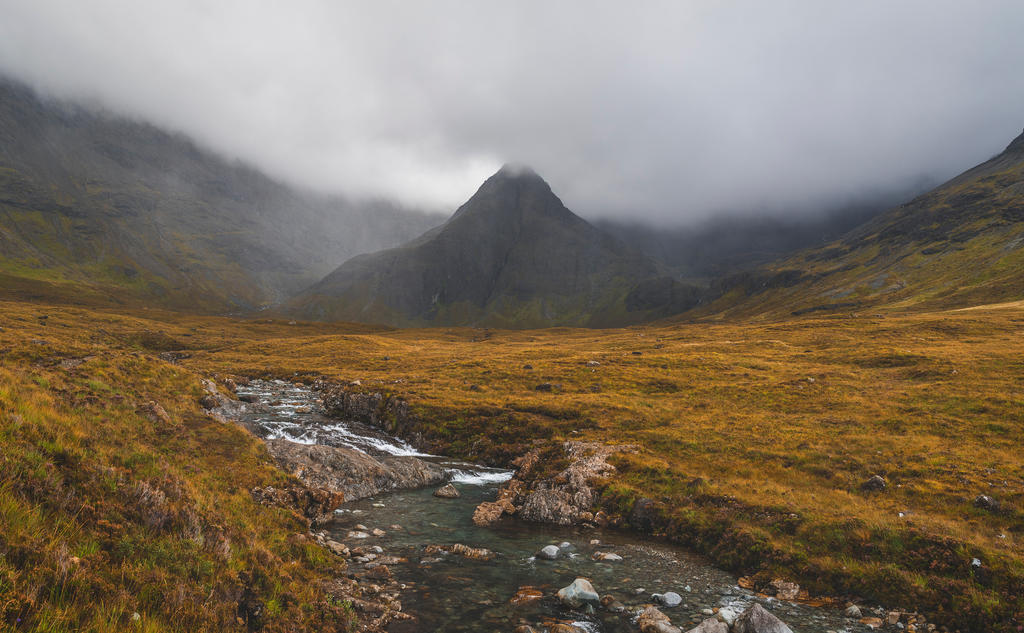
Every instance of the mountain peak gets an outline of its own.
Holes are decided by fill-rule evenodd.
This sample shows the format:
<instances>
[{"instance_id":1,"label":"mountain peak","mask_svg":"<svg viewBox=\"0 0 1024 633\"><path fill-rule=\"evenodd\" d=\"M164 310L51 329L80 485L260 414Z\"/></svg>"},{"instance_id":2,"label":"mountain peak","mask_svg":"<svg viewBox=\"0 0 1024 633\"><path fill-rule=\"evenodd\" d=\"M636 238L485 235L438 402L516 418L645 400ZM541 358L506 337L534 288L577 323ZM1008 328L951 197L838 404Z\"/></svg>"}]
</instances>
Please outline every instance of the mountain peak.
<instances>
[{"instance_id":1,"label":"mountain peak","mask_svg":"<svg viewBox=\"0 0 1024 633\"><path fill-rule=\"evenodd\" d=\"M511 163L506 163L502 167L483 183L480 190L485 191L491 189L496 185L503 187L510 184L519 187L536 187L547 191L551 191L550 185L534 170L525 164Z\"/></svg>"},{"instance_id":2,"label":"mountain peak","mask_svg":"<svg viewBox=\"0 0 1024 633\"><path fill-rule=\"evenodd\" d=\"M504 164L493 176L511 179L535 179L544 180L531 167L525 164L510 162Z\"/></svg>"},{"instance_id":3,"label":"mountain peak","mask_svg":"<svg viewBox=\"0 0 1024 633\"><path fill-rule=\"evenodd\" d=\"M527 166L507 164L485 181L476 193L445 223L401 247L351 259L291 303L296 313L320 318L368 320L396 325L464 325L485 323L511 327L566 325L603 325L634 320L624 299L635 285L658 275L661 270L649 259L625 247L569 210L539 175Z\"/></svg>"},{"instance_id":4,"label":"mountain peak","mask_svg":"<svg viewBox=\"0 0 1024 633\"><path fill-rule=\"evenodd\" d=\"M540 217L557 217L566 220L581 220L565 207L546 181L528 166L510 163L505 165L485 181L471 198L459 208L449 221L449 225L470 217L506 221L513 221L517 224L535 220ZM512 227L505 226L504 231ZM499 230L496 225L493 230Z\"/></svg>"}]
</instances>

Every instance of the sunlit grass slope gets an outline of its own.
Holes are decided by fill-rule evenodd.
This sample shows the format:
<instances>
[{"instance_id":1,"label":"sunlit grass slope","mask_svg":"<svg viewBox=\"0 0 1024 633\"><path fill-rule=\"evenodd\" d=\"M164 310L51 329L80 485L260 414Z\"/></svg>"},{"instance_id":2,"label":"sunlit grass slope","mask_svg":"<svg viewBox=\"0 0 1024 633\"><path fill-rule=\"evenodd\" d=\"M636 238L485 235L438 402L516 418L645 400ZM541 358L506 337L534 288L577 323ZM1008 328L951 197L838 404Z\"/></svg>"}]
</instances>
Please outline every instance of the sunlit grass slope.
<instances>
[{"instance_id":1,"label":"sunlit grass slope","mask_svg":"<svg viewBox=\"0 0 1024 633\"><path fill-rule=\"evenodd\" d=\"M289 486L297 483L273 467L261 443L237 426L216 421L197 406L202 390L197 374L157 359L147 346L166 344L166 339L145 333L136 322L71 310L55 310L5 303L0 313L0 631L193 631L326 629L349 630L354 622L348 605L332 601L320 584L342 573L343 563L306 539L306 521L291 510L257 505L249 492L256 486Z\"/></svg>"},{"instance_id":2,"label":"sunlit grass slope","mask_svg":"<svg viewBox=\"0 0 1024 633\"><path fill-rule=\"evenodd\" d=\"M0 342L13 391L5 397L5 455L18 455L19 468L61 473L64 463L129 469L125 483L109 491L100 484L84 489L81 497L120 507L137 480L158 485L157 471L177 476L200 512L227 514L210 522L237 530L238 562L223 561L184 540L173 541L212 565L212 575L240 573L249 543L262 542L274 554L290 561L284 532L274 524L229 518L250 507L243 478L274 478L250 438L200 417L192 403L198 394L193 373L263 375L308 380L321 375L408 399L418 419L397 432L421 435L435 450L503 464L540 442L580 439L636 444L640 451L618 458L619 472L603 484L602 506L628 525L636 498L653 499L652 528L741 572L791 578L818 594L843 594L924 611L935 621L966 630L1013 630L1024 606L1024 303L984 306L969 310L800 317L771 322L700 323L607 330L560 329L515 331L473 329L381 330L358 326L192 317L152 312L123 316L77 308L3 303ZM148 399L166 400L183 427L166 435L134 413L133 404ZM4 494L24 512L56 496L35 491L33 479L18 476ZM11 424L9 413L29 401L52 407L56 421ZM142 345L187 352L179 368L159 361ZM118 577L124 561L109 542L99 567ZM69 371L51 359L88 354L96 357ZM875 473L887 478L888 490L868 493L860 486ZM73 510L52 510L34 525L58 526ZM7 547L54 532L24 527ZM71 445L72 462L55 458L48 441ZM78 516L90 538L99 539L98 518ZM974 506L980 493L999 501L995 512ZM32 550L46 552L58 546L51 535ZM150 530L156 541L179 537ZM32 575L16 564L9 573Z\"/></svg>"}]
</instances>

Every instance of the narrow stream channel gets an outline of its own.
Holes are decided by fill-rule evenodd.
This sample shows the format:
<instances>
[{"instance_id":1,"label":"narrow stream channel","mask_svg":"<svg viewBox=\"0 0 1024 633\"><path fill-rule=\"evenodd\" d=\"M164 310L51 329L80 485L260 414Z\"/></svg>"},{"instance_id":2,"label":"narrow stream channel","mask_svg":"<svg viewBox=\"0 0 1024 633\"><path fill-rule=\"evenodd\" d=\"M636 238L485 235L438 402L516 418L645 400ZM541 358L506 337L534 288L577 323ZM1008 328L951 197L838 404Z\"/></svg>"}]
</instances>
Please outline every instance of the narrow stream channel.
<instances>
[{"instance_id":1,"label":"narrow stream channel","mask_svg":"<svg viewBox=\"0 0 1024 633\"><path fill-rule=\"evenodd\" d=\"M710 565L705 559L666 543L612 530L570 528L507 520L494 527L480 528L470 520L477 503L494 499L498 488L512 473L420 453L406 443L365 424L325 418L315 393L306 387L281 381L255 381L238 391L258 401L245 416L268 438L283 438L298 442L352 447L372 455L414 455L446 466L462 497L455 499L434 498L432 490L399 491L344 504L331 527L333 538L350 546L380 547L395 578L406 586L401 597L404 611L415 616L415 620L394 623L393 633L511 631L521 623L540 629L555 622L570 623L592 633L637 632L632 615L640 605L651 604L651 593L677 592L682 598L681 606L661 609L684 632L710 616L712 609L728 608L738 613L757 601L799 633L854 632L871 630L834 608L819 608L762 597L737 586L735 577ZM628 608L622 614L600 608L575 612L562 607L553 594L579 576L588 578L601 596L609 594ZM475 560L458 555L428 552L427 545L449 546L457 543L494 552L491 560ZM559 556L553 561L536 559L533 555L545 545L559 545ZM602 562L592 558L598 551L621 555L622 561ZM541 592L541 599L519 601L513 598L530 593L526 588ZM372 536L373 529L383 530L383 536Z\"/></svg>"}]
</instances>

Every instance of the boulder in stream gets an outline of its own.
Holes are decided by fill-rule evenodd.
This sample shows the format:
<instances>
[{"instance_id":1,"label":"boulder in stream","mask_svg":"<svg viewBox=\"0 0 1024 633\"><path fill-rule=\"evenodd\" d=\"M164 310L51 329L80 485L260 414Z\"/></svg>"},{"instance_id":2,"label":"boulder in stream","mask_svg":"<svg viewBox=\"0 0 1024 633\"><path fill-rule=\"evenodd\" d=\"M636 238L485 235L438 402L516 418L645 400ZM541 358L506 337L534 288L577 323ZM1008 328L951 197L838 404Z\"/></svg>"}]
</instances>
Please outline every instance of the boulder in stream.
<instances>
[{"instance_id":1,"label":"boulder in stream","mask_svg":"<svg viewBox=\"0 0 1024 633\"><path fill-rule=\"evenodd\" d=\"M350 556L350 551L347 546L334 540L327 540L324 545L329 550L333 553L339 556L346 557Z\"/></svg>"},{"instance_id":2,"label":"boulder in stream","mask_svg":"<svg viewBox=\"0 0 1024 633\"><path fill-rule=\"evenodd\" d=\"M739 608L735 606L724 606L717 611L717 617L731 627L741 614L741 612ZM703 612L707 615L715 612Z\"/></svg>"},{"instance_id":3,"label":"boulder in stream","mask_svg":"<svg viewBox=\"0 0 1024 633\"><path fill-rule=\"evenodd\" d=\"M729 626L716 618L708 618L703 621L696 627L686 633L729 633Z\"/></svg>"},{"instance_id":4,"label":"boulder in stream","mask_svg":"<svg viewBox=\"0 0 1024 633\"><path fill-rule=\"evenodd\" d=\"M623 560L622 556L611 552L595 552L592 556L593 560L601 562L619 562Z\"/></svg>"},{"instance_id":5,"label":"boulder in stream","mask_svg":"<svg viewBox=\"0 0 1024 633\"><path fill-rule=\"evenodd\" d=\"M597 497L590 482L615 470L606 460L614 452L633 448L622 446L609 446L598 443L571 441L563 443L563 448L569 461L569 466L552 477L536 480L533 466L539 461L539 453L534 449L513 462L517 467L516 476L508 482L499 496L500 508L484 503L478 509L483 520L491 515L514 514L528 521L569 525L579 523L583 517L595 518L589 511Z\"/></svg>"},{"instance_id":6,"label":"boulder in stream","mask_svg":"<svg viewBox=\"0 0 1024 633\"><path fill-rule=\"evenodd\" d=\"M678 593L670 591L663 594L655 593L651 597L653 601L670 608L678 606L682 603L682 598Z\"/></svg>"},{"instance_id":7,"label":"boulder in stream","mask_svg":"<svg viewBox=\"0 0 1024 633\"><path fill-rule=\"evenodd\" d=\"M535 555L536 558L546 560L554 560L558 558L560 551L558 547L554 545L547 545L539 550Z\"/></svg>"},{"instance_id":8,"label":"boulder in stream","mask_svg":"<svg viewBox=\"0 0 1024 633\"><path fill-rule=\"evenodd\" d=\"M737 618L732 627L732 633L793 633L791 628L759 604L754 604Z\"/></svg>"},{"instance_id":9,"label":"boulder in stream","mask_svg":"<svg viewBox=\"0 0 1024 633\"><path fill-rule=\"evenodd\" d=\"M681 629L673 625L668 617L655 607L649 606L638 613L636 621L641 633L682 633Z\"/></svg>"},{"instance_id":10,"label":"boulder in stream","mask_svg":"<svg viewBox=\"0 0 1024 633\"><path fill-rule=\"evenodd\" d=\"M434 497L449 499L459 498L460 494L459 492L452 483L448 483L433 493Z\"/></svg>"},{"instance_id":11,"label":"boulder in stream","mask_svg":"<svg viewBox=\"0 0 1024 633\"><path fill-rule=\"evenodd\" d=\"M571 584L559 590L557 595L562 604L570 608L576 609L586 604L598 604L601 599L590 582L584 578L576 578Z\"/></svg>"}]
</instances>

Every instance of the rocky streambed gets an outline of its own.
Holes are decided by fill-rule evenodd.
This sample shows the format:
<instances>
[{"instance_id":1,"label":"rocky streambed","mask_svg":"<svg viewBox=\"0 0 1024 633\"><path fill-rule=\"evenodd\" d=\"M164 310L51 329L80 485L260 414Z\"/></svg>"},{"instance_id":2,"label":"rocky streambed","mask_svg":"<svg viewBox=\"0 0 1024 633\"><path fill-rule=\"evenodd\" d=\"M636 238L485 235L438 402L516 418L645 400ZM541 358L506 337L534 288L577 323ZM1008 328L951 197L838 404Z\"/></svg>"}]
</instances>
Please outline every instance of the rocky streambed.
<instances>
[{"instance_id":1,"label":"rocky streambed","mask_svg":"<svg viewBox=\"0 0 1024 633\"><path fill-rule=\"evenodd\" d=\"M341 492L347 501L314 531L313 538L338 555L348 557L350 574L377 603L389 605L388 631L530 631L554 633L601 632L746 631L851 632L888 626L893 630L919 628L898 613L890 626L890 615L879 609L860 611L818 607L756 593L738 585L738 579L692 554L670 544L599 526L585 515L587 473L600 473L607 451L585 444L566 448L578 452L578 466L561 474L567 486L522 490L508 472L425 454L369 424L326 416L319 395L309 387L279 381L254 381L236 391L244 403L228 413L265 439L275 460L315 490ZM529 522L503 515L514 513L557 523ZM528 458L519 471L530 468Z\"/></svg>"}]
</instances>

